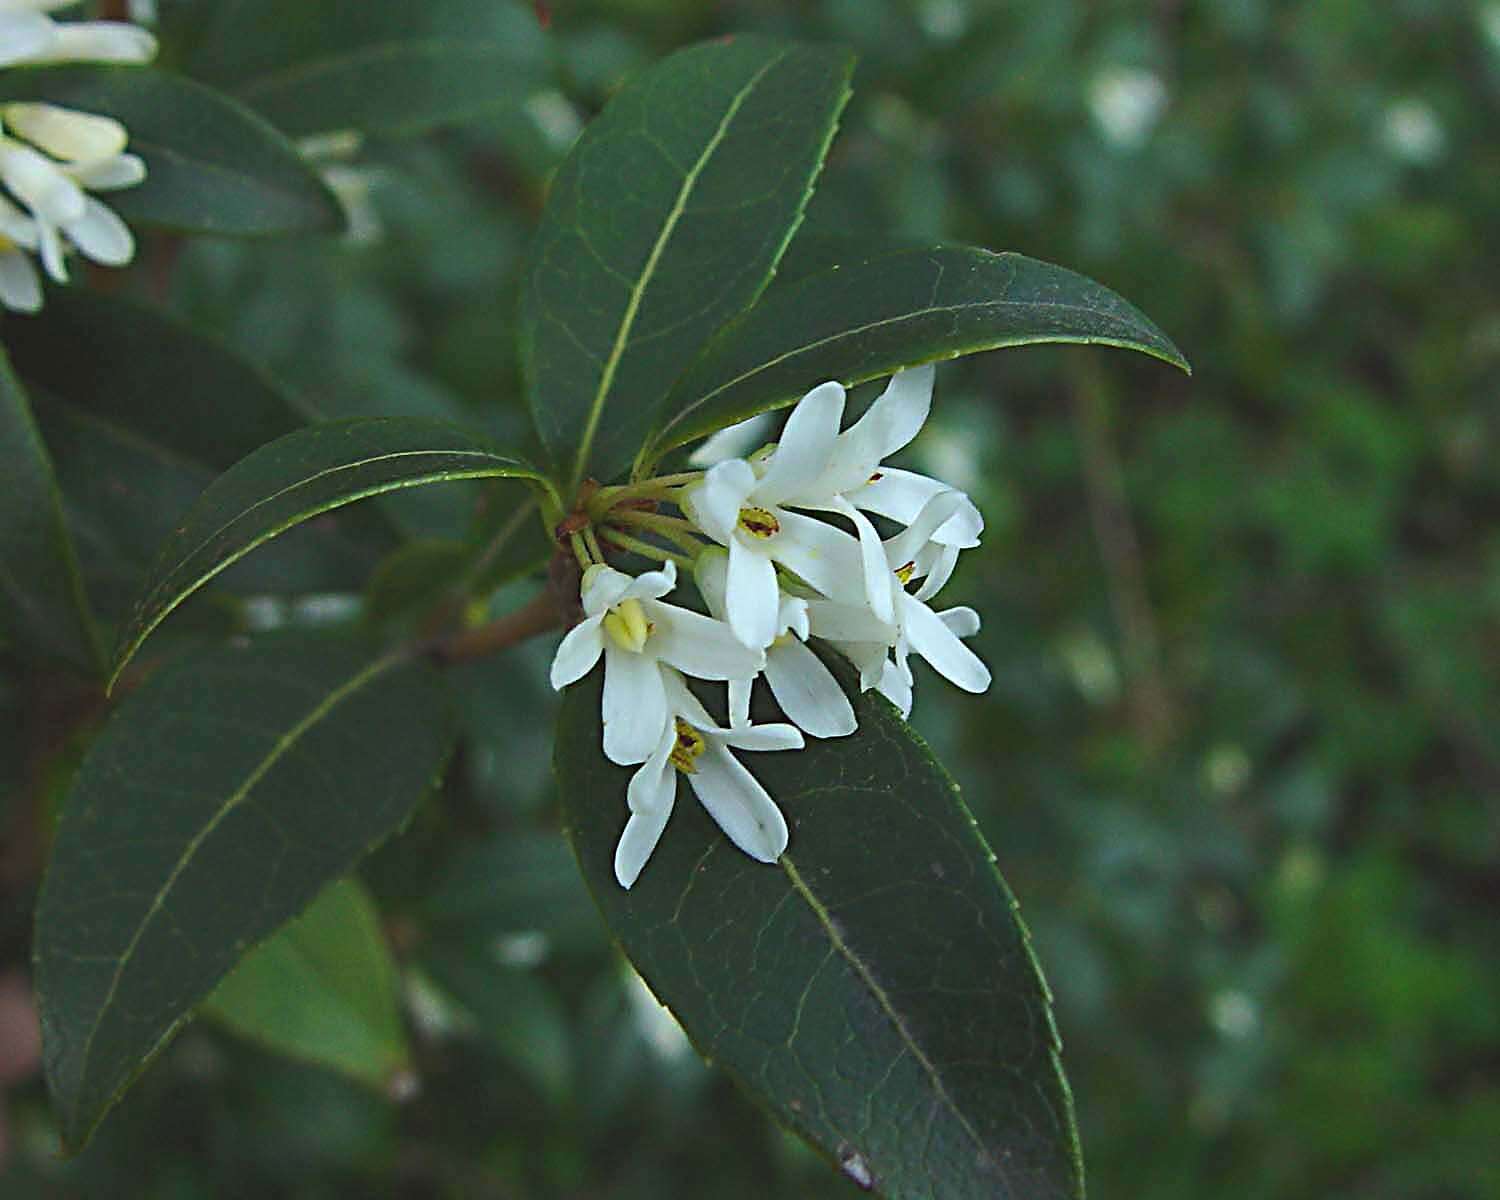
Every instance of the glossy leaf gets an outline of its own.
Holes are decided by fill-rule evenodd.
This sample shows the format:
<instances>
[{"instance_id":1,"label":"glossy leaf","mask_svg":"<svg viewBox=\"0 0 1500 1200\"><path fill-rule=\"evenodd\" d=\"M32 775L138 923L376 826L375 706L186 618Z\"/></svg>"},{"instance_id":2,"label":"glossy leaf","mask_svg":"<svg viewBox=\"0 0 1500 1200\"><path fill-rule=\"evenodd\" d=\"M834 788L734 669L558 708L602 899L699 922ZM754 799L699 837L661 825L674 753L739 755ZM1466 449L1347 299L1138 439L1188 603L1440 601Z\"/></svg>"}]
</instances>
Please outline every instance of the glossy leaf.
<instances>
[{"instance_id":1,"label":"glossy leaf","mask_svg":"<svg viewBox=\"0 0 1500 1200\"><path fill-rule=\"evenodd\" d=\"M374 906L359 883L347 878L327 887L303 914L245 957L208 999L200 1013L275 1052L337 1070L387 1093L411 1070L400 1010L400 980Z\"/></svg>"},{"instance_id":2,"label":"glossy leaf","mask_svg":"<svg viewBox=\"0 0 1500 1200\"><path fill-rule=\"evenodd\" d=\"M789 851L770 867L741 854L706 816L683 781L667 831L637 884L627 892L614 881L613 853L626 816L628 769L609 764L600 749L598 672L568 692L560 721L556 767L569 830L584 874L620 945L706 1057L726 1069L782 1122L812 1142L850 1175L894 1200L1038 1199L1081 1195L1081 1170L1071 1104L1046 990L1013 900L952 781L886 702L869 693L857 702L860 731L846 739L811 741L804 751L742 756L783 810L792 829Z\"/></svg>"},{"instance_id":3,"label":"glossy leaf","mask_svg":"<svg viewBox=\"0 0 1500 1200\"><path fill-rule=\"evenodd\" d=\"M161 552L149 587L119 637L114 678L155 626L193 591L263 542L309 518L369 496L434 482L485 477L535 477L535 470L519 460L499 453L481 438L454 424L418 418L357 418L302 429L259 449L220 477L185 516Z\"/></svg>"},{"instance_id":4,"label":"glossy leaf","mask_svg":"<svg viewBox=\"0 0 1500 1200\"><path fill-rule=\"evenodd\" d=\"M628 465L659 402L716 329L747 307L763 289L797 225L847 96L852 61L844 51L741 36L691 47L648 69L621 90L581 137L554 182L536 241L522 319L522 346L535 422L561 482L572 489L587 473L606 480Z\"/></svg>"},{"instance_id":5,"label":"glossy leaf","mask_svg":"<svg viewBox=\"0 0 1500 1200\"><path fill-rule=\"evenodd\" d=\"M297 136L342 129L387 133L409 133L523 100L525 85L538 75L549 51L532 15L519 5L498 0L424 0L420 3L372 4L365 0L263 0L219 5L188 65L190 73L234 94L287 133Z\"/></svg>"},{"instance_id":6,"label":"glossy leaf","mask_svg":"<svg viewBox=\"0 0 1500 1200\"><path fill-rule=\"evenodd\" d=\"M219 341L158 310L120 298L80 288L50 289L44 319L8 325L5 336L18 371L36 390L136 434L181 457L222 471L268 442L304 426L307 419L292 400L258 367Z\"/></svg>"},{"instance_id":7,"label":"glossy leaf","mask_svg":"<svg viewBox=\"0 0 1500 1200\"><path fill-rule=\"evenodd\" d=\"M66 661L97 673L103 658L85 596L50 457L36 425L29 401L4 352L0 349L0 479L5 480L5 497L0 503L0 634L14 642L23 654L38 654Z\"/></svg>"},{"instance_id":8,"label":"glossy leaf","mask_svg":"<svg viewBox=\"0 0 1500 1200\"><path fill-rule=\"evenodd\" d=\"M130 132L130 150L145 159L149 175L140 185L108 194L108 205L131 223L152 224L183 232L254 236L337 231L344 225L338 201L285 137L261 117L221 93L180 76L144 67L70 66L8 68L0 78L0 99L40 100L121 120Z\"/></svg>"},{"instance_id":9,"label":"glossy leaf","mask_svg":"<svg viewBox=\"0 0 1500 1200\"><path fill-rule=\"evenodd\" d=\"M48 1078L67 1145L78 1149L128 1084L249 947L266 938L404 821L442 769L452 739L442 682L427 665L390 657L374 660L362 643L295 638L214 649L168 664L125 700L88 752L64 807L36 919L36 966Z\"/></svg>"},{"instance_id":10,"label":"glossy leaf","mask_svg":"<svg viewBox=\"0 0 1500 1200\"><path fill-rule=\"evenodd\" d=\"M1187 370L1183 355L1149 319L1107 288L1069 270L1013 253L998 254L966 247L941 247L879 256L822 271L771 292L713 344L674 389L657 414L654 436L640 460L647 466L667 450L702 437L757 412L790 404L818 383L832 379L851 385L918 364L995 348L1043 343L1099 344L1135 349Z\"/></svg>"}]
</instances>

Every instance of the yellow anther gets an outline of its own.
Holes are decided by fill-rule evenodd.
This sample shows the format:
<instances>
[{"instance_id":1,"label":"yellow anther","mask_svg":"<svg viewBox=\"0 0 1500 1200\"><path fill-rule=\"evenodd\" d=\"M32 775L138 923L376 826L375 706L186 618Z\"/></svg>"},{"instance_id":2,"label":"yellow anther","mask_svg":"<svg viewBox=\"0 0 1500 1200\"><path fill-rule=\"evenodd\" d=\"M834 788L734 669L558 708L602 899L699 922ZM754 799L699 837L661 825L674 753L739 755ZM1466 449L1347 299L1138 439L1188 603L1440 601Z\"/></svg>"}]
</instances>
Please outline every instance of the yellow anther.
<instances>
[{"instance_id":1,"label":"yellow anther","mask_svg":"<svg viewBox=\"0 0 1500 1200\"><path fill-rule=\"evenodd\" d=\"M15 250L19 248L13 240L0 232L0 253L6 253Z\"/></svg>"},{"instance_id":2,"label":"yellow anther","mask_svg":"<svg viewBox=\"0 0 1500 1200\"><path fill-rule=\"evenodd\" d=\"M747 507L740 510L738 521L739 527L756 538L768 539L780 532L780 523L776 516L769 510L757 507Z\"/></svg>"},{"instance_id":3,"label":"yellow anther","mask_svg":"<svg viewBox=\"0 0 1500 1200\"><path fill-rule=\"evenodd\" d=\"M647 618L639 600L625 599L607 613L603 621L604 628L620 648L639 654L655 627Z\"/></svg>"},{"instance_id":4,"label":"yellow anther","mask_svg":"<svg viewBox=\"0 0 1500 1200\"><path fill-rule=\"evenodd\" d=\"M696 761L703 753L706 748L706 741L700 732L679 717L674 719L675 729L675 744L669 756L670 761L677 770L686 774L695 774L698 770Z\"/></svg>"},{"instance_id":5,"label":"yellow anther","mask_svg":"<svg viewBox=\"0 0 1500 1200\"><path fill-rule=\"evenodd\" d=\"M916 561L908 561L907 563L895 569L894 573L900 583L904 586L910 581L916 568Z\"/></svg>"}]
</instances>

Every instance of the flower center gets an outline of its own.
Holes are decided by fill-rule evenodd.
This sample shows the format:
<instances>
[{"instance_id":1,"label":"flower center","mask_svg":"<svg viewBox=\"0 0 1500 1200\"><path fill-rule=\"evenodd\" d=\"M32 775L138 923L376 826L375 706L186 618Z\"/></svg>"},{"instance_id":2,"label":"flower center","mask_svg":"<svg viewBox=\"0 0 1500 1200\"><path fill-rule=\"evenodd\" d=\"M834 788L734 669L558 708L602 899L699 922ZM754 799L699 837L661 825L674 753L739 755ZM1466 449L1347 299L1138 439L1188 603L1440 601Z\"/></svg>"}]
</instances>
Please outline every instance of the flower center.
<instances>
[{"instance_id":1,"label":"flower center","mask_svg":"<svg viewBox=\"0 0 1500 1200\"><path fill-rule=\"evenodd\" d=\"M756 507L745 507L739 511L738 526L752 536L761 539L768 539L780 532L780 522L772 512L764 508Z\"/></svg>"},{"instance_id":2,"label":"flower center","mask_svg":"<svg viewBox=\"0 0 1500 1200\"><path fill-rule=\"evenodd\" d=\"M916 568L916 564L914 560L906 563L895 569L894 574L903 587L910 582Z\"/></svg>"},{"instance_id":3,"label":"flower center","mask_svg":"<svg viewBox=\"0 0 1500 1200\"><path fill-rule=\"evenodd\" d=\"M698 770L696 761L703 753L706 748L706 741L700 732L687 723L679 717L674 719L675 731L675 743L668 759L678 771L687 774L695 774Z\"/></svg>"},{"instance_id":4,"label":"flower center","mask_svg":"<svg viewBox=\"0 0 1500 1200\"><path fill-rule=\"evenodd\" d=\"M639 653L654 630L654 624L648 620L639 601L634 599L626 599L610 610L603 619L603 627L618 647L633 653Z\"/></svg>"},{"instance_id":5,"label":"flower center","mask_svg":"<svg viewBox=\"0 0 1500 1200\"><path fill-rule=\"evenodd\" d=\"M15 250L19 248L13 240L4 234L0 232L0 253L6 253Z\"/></svg>"}]
</instances>

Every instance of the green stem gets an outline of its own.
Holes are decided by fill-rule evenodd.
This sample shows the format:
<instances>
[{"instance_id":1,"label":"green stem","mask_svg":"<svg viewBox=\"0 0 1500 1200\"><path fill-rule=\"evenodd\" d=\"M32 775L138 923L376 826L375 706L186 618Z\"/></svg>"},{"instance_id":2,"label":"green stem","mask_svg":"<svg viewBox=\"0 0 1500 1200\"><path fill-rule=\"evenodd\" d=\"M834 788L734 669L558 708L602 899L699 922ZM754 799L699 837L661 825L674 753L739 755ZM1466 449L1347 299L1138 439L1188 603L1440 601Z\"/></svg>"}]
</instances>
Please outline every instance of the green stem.
<instances>
[{"instance_id":1,"label":"green stem","mask_svg":"<svg viewBox=\"0 0 1500 1200\"><path fill-rule=\"evenodd\" d=\"M630 510L616 510L610 514L612 528L615 522L638 525L672 542L679 547L695 555L701 550L703 545L696 527L684 519Z\"/></svg>"},{"instance_id":2,"label":"green stem","mask_svg":"<svg viewBox=\"0 0 1500 1200\"><path fill-rule=\"evenodd\" d=\"M689 556L651 544L625 533L617 528L611 527L604 530L604 536L613 543L646 558L664 562L671 561L688 570L693 568L695 560Z\"/></svg>"}]
</instances>

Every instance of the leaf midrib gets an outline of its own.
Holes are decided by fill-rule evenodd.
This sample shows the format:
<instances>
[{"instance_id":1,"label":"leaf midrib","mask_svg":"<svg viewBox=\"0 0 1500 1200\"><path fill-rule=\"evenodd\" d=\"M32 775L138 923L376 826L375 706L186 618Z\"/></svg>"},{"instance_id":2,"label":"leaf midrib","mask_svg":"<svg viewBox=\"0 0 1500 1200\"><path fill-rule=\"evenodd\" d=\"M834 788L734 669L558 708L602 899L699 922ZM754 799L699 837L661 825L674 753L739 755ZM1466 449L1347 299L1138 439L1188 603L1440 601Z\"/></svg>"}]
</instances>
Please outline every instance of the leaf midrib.
<instances>
[{"instance_id":1,"label":"leaf midrib","mask_svg":"<svg viewBox=\"0 0 1500 1200\"><path fill-rule=\"evenodd\" d=\"M87 1079L87 1068L95 1039L113 1003L125 971L148 928L162 909L169 894L204 842L233 811L238 808L273 767L317 724L344 700L378 676L404 660L403 655L393 654L377 659L319 701L306 715L277 740L271 749L229 796L205 825L189 842L142 918L133 936L117 960L117 965L81 1052L78 1069L79 1089L73 1108L75 1119L83 1094L82 1082Z\"/></svg>"},{"instance_id":2,"label":"leaf midrib","mask_svg":"<svg viewBox=\"0 0 1500 1200\"><path fill-rule=\"evenodd\" d=\"M880 983L875 979L869 968L843 937L827 908L808 886L789 855L784 853L778 863L795 891L809 907L828 937L834 949L854 971L891 1023L903 1045L927 1076L937 1097L948 1109L982 1154L989 1154L985 1142L949 1092L936 1066L917 1043L903 1018Z\"/></svg>"},{"instance_id":3,"label":"leaf midrib","mask_svg":"<svg viewBox=\"0 0 1500 1200\"><path fill-rule=\"evenodd\" d=\"M675 202L666 219L629 298L611 351L605 362L578 447L569 493L576 492L585 474L600 420L620 362L623 357L641 302L700 175L726 136L730 125L750 95L769 71L782 62L792 51L785 49L761 66L735 94L705 147L684 177Z\"/></svg>"}]
</instances>

